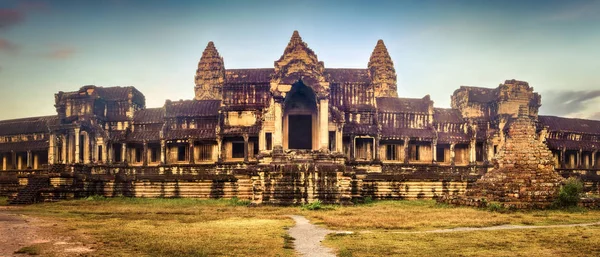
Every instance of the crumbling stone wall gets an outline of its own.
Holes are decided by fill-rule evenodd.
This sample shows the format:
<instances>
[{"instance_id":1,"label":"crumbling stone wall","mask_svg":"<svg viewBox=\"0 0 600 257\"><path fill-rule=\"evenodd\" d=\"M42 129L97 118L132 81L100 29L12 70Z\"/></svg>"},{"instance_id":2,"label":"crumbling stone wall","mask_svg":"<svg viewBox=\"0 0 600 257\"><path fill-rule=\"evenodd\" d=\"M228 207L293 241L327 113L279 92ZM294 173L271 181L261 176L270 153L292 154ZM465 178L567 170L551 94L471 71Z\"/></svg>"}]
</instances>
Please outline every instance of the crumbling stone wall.
<instances>
[{"instance_id":1,"label":"crumbling stone wall","mask_svg":"<svg viewBox=\"0 0 600 257\"><path fill-rule=\"evenodd\" d=\"M517 208L546 207L551 204L557 195L561 183L563 179L558 172L554 170L552 153L545 144L539 141L536 134L534 121L529 117L527 107L522 107L519 112L519 117L510 123L506 141L494 159L494 169L488 172L467 191L465 197L449 197L442 199L454 204L483 205L490 201L497 201L507 207Z\"/></svg>"}]
</instances>

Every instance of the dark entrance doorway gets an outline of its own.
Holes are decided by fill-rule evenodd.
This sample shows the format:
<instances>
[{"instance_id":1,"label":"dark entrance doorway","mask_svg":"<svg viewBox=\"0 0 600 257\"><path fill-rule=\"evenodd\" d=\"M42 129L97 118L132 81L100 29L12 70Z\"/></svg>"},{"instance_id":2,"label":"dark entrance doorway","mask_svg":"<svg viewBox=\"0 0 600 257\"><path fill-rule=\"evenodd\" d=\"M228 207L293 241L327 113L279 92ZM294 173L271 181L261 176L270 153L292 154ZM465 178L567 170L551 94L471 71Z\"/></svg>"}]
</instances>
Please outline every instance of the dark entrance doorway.
<instances>
[{"instance_id":1,"label":"dark entrance doorway","mask_svg":"<svg viewBox=\"0 0 600 257\"><path fill-rule=\"evenodd\" d=\"M289 146L288 144L289 149L312 149L312 115L289 115L288 132Z\"/></svg>"}]
</instances>

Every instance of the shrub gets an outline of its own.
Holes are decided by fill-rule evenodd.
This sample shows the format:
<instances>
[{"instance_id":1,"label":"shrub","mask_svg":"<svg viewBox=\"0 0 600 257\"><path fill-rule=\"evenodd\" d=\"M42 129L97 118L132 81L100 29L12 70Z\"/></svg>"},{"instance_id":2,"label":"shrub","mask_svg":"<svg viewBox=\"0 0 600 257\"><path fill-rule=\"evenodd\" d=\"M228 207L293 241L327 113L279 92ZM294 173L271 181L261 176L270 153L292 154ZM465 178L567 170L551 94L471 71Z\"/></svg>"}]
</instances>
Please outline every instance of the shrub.
<instances>
[{"instance_id":1,"label":"shrub","mask_svg":"<svg viewBox=\"0 0 600 257\"><path fill-rule=\"evenodd\" d=\"M507 209L501 204L493 202L492 202L487 205L487 210L491 212L496 212L503 213L507 211Z\"/></svg>"},{"instance_id":2,"label":"shrub","mask_svg":"<svg viewBox=\"0 0 600 257\"><path fill-rule=\"evenodd\" d=\"M247 206L251 204L251 201L249 200L242 200L236 197L234 197L228 200L228 201L230 205L235 206Z\"/></svg>"},{"instance_id":3,"label":"shrub","mask_svg":"<svg viewBox=\"0 0 600 257\"><path fill-rule=\"evenodd\" d=\"M39 255L41 251L40 251L39 247L35 246L25 246L27 247L23 247L13 253L18 254L22 254L35 255Z\"/></svg>"},{"instance_id":4,"label":"shrub","mask_svg":"<svg viewBox=\"0 0 600 257\"><path fill-rule=\"evenodd\" d=\"M88 201L102 201L107 199L107 198L101 195L93 195L86 197L85 200Z\"/></svg>"},{"instance_id":5,"label":"shrub","mask_svg":"<svg viewBox=\"0 0 600 257\"><path fill-rule=\"evenodd\" d=\"M307 210L318 210L322 209L322 205L321 207L322 202L319 200L318 200L311 203L305 204L302 207L302 209Z\"/></svg>"},{"instance_id":6,"label":"shrub","mask_svg":"<svg viewBox=\"0 0 600 257\"><path fill-rule=\"evenodd\" d=\"M564 208L569 207L577 206L581 198L583 190L583 183L579 179L571 177L567 179L560 189L558 197L555 202L555 206Z\"/></svg>"}]
</instances>

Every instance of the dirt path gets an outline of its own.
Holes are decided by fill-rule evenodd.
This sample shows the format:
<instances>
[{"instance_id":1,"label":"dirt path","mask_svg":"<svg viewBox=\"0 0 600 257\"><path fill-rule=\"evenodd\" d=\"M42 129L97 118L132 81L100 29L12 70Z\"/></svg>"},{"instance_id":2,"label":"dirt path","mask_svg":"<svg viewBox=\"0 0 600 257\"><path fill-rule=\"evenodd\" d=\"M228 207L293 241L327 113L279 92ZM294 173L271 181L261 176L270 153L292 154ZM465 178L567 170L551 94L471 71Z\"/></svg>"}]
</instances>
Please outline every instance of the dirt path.
<instances>
[{"instance_id":1,"label":"dirt path","mask_svg":"<svg viewBox=\"0 0 600 257\"><path fill-rule=\"evenodd\" d=\"M26 246L39 246L43 254L52 253L57 256L75 256L93 251L94 250L78 242L73 242L72 237L60 236L52 233L53 227L57 226L57 224L36 218L12 212L19 207L6 207L0 206L0 256L25 256L22 254L15 254L14 252Z\"/></svg>"},{"instance_id":2,"label":"dirt path","mask_svg":"<svg viewBox=\"0 0 600 257\"><path fill-rule=\"evenodd\" d=\"M295 226L289 229L289 235L294 238L294 247L302 256L331 257L336 257L332 249L322 246L320 241L324 240L327 234L338 232L316 226L310 223L307 219L302 216L296 215L289 215L296 222Z\"/></svg>"}]
</instances>

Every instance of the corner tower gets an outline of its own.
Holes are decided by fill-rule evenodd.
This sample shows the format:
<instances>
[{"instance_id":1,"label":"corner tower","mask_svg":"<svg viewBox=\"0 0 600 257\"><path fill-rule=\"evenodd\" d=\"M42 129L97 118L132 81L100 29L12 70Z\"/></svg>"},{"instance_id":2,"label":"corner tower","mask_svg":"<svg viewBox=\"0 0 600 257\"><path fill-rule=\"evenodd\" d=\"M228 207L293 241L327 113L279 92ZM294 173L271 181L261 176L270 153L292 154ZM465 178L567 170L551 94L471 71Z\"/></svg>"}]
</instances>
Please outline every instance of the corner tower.
<instances>
[{"instance_id":1,"label":"corner tower","mask_svg":"<svg viewBox=\"0 0 600 257\"><path fill-rule=\"evenodd\" d=\"M368 65L369 75L373 84L375 93L375 97L398 97L397 90L397 79L396 74L392 60L382 39L379 39L371 55Z\"/></svg>"},{"instance_id":2,"label":"corner tower","mask_svg":"<svg viewBox=\"0 0 600 257\"><path fill-rule=\"evenodd\" d=\"M208 100L221 99L221 90L225 80L225 71L223 58L219 54L212 41L210 41L204 51L198 65L195 78L195 100Z\"/></svg>"}]
</instances>

